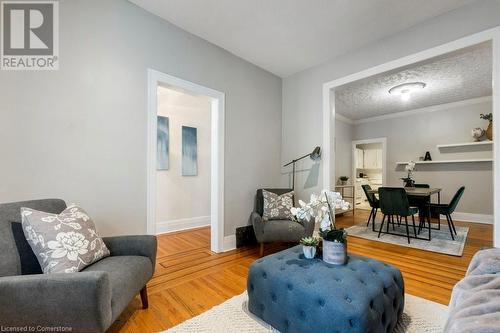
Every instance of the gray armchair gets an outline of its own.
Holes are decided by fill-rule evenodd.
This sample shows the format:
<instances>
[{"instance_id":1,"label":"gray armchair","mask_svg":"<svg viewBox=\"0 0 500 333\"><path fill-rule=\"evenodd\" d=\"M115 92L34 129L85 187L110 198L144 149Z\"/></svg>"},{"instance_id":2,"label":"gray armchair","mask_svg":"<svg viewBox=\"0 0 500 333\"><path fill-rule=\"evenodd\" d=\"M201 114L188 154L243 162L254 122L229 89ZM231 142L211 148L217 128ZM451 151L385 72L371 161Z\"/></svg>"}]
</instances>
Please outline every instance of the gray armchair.
<instances>
[{"instance_id":1,"label":"gray armchair","mask_svg":"<svg viewBox=\"0 0 500 333\"><path fill-rule=\"evenodd\" d=\"M262 189L258 189L256 195L254 209L250 216L250 221L253 226L256 238L260 246L260 255L262 256L264 252L264 243L273 242L299 242L301 238L312 235L314 230L315 225L314 220L297 222L288 220L272 220L264 221L262 217L263 213L264 200L263 198ZM291 189L264 189L279 195L292 191Z\"/></svg>"},{"instance_id":2,"label":"gray armchair","mask_svg":"<svg viewBox=\"0 0 500 333\"><path fill-rule=\"evenodd\" d=\"M39 326L46 327L70 327L73 332L104 332L117 318L135 296L140 293L144 309L148 307L146 283L151 279L154 271L157 245L155 236L132 236L106 237L102 239L112 254L77 273L65 273L43 274L37 260L25 239L20 223L20 207L27 207L57 214L66 208L65 201L57 199L41 200L0 204L0 326L9 327Z\"/></svg>"}]
</instances>

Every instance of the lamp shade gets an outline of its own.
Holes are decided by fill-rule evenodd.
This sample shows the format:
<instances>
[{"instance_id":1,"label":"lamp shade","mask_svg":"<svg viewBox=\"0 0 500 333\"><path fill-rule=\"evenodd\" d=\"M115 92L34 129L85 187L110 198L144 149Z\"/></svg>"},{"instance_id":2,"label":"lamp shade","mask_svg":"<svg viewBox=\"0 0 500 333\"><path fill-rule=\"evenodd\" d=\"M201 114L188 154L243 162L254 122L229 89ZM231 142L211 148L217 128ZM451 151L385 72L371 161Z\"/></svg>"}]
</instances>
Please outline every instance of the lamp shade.
<instances>
[{"instance_id":1,"label":"lamp shade","mask_svg":"<svg viewBox=\"0 0 500 333\"><path fill-rule=\"evenodd\" d=\"M315 147L314 150L310 153L309 157L314 161L319 160L321 156L321 150L319 146Z\"/></svg>"}]
</instances>

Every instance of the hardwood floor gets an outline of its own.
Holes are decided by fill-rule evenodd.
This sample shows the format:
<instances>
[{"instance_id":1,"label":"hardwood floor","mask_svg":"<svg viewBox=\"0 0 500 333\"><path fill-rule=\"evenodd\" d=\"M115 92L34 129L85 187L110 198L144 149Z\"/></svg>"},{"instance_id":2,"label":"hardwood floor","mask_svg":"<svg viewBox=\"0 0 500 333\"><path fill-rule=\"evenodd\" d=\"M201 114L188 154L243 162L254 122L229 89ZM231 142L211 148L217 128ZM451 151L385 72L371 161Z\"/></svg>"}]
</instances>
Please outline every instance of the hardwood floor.
<instances>
[{"instance_id":1,"label":"hardwood floor","mask_svg":"<svg viewBox=\"0 0 500 333\"><path fill-rule=\"evenodd\" d=\"M195 316L228 299L243 292L246 288L246 278L250 264L259 257L259 251L257 246L238 249L217 255L210 251L210 230L206 228L158 236L158 259L155 275L148 285L149 299L149 309L143 310L139 295L134 299L108 332L156 332L167 329ZM455 257L353 237L348 237L348 249L349 253L371 257L396 266L402 271L407 293L448 305L452 286L463 277L473 254L481 248L492 246L492 225L466 223L470 228L463 257ZM287 248L287 244L271 244L266 246L265 255ZM364 223L368 217L368 211L358 210L353 223ZM336 219L340 226L347 227L353 224L352 216L347 215ZM457 221L455 225L465 225Z\"/></svg>"}]
</instances>

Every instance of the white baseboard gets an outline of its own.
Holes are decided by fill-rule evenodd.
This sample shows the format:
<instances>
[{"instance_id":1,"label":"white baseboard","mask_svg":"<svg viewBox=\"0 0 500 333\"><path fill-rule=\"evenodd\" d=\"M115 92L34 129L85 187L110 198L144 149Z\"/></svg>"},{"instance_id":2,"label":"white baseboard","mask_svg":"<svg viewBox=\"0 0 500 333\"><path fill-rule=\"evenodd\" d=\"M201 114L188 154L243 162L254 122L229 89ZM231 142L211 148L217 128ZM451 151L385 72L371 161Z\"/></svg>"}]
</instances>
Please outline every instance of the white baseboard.
<instances>
[{"instance_id":1,"label":"white baseboard","mask_svg":"<svg viewBox=\"0 0 500 333\"><path fill-rule=\"evenodd\" d=\"M493 215L483 214L466 213L462 212L454 212L452 215L452 219L455 221L472 222L476 223L493 224L494 220Z\"/></svg>"},{"instance_id":2,"label":"white baseboard","mask_svg":"<svg viewBox=\"0 0 500 333\"><path fill-rule=\"evenodd\" d=\"M233 235L225 236L224 238L223 247L223 251L225 252L236 249L236 236L234 233Z\"/></svg>"},{"instance_id":3,"label":"white baseboard","mask_svg":"<svg viewBox=\"0 0 500 333\"><path fill-rule=\"evenodd\" d=\"M156 228L157 234L167 233L172 232L202 227L209 226L211 221L209 216L201 216L199 217L187 218L158 222Z\"/></svg>"}]
</instances>

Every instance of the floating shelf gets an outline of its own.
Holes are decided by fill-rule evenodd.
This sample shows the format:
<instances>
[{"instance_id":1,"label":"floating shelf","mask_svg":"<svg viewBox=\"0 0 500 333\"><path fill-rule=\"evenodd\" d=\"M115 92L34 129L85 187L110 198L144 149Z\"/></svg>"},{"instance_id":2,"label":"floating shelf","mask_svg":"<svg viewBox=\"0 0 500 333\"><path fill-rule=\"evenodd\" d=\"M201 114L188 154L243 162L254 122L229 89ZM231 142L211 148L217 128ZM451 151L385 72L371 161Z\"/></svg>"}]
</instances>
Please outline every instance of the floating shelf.
<instances>
[{"instance_id":1,"label":"floating shelf","mask_svg":"<svg viewBox=\"0 0 500 333\"><path fill-rule=\"evenodd\" d=\"M472 146L483 146L492 145L493 143L493 141L480 141L476 142L459 143L449 144L441 144L437 145L437 149L444 148L465 147Z\"/></svg>"},{"instance_id":2,"label":"floating shelf","mask_svg":"<svg viewBox=\"0 0 500 333\"><path fill-rule=\"evenodd\" d=\"M450 160L443 160L423 161L414 161L416 165L417 164L435 164L456 163L464 163L485 162L493 162L493 158L484 158L480 159L470 159ZM408 160L407 162L396 162L397 165L404 165L408 164Z\"/></svg>"}]
</instances>

